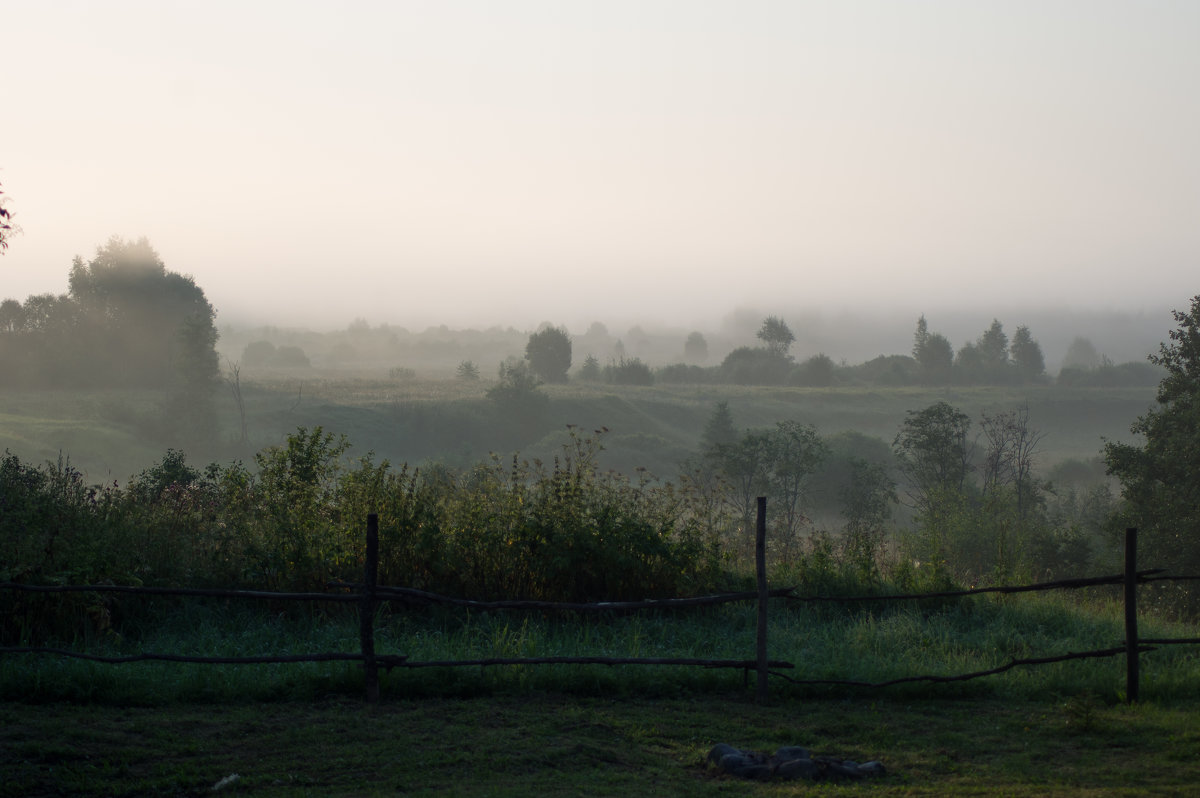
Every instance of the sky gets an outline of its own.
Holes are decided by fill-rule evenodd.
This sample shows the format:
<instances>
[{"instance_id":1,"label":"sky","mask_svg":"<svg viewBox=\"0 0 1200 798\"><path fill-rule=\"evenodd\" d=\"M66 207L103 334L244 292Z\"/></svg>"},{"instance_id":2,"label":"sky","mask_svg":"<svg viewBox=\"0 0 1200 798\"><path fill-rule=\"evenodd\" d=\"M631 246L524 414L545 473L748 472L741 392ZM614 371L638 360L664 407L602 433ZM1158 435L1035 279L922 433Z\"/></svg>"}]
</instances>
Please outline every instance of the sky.
<instances>
[{"instance_id":1,"label":"sky","mask_svg":"<svg viewBox=\"0 0 1200 798\"><path fill-rule=\"evenodd\" d=\"M546 320L581 332L592 320L711 328L736 308L917 315L941 308L979 309L981 330L1000 306L1142 311L1185 306L1200 289L1200 8L1195 0L841 0L826 2L743 0L456 0L361 2L0 0L0 183L22 232L0 259L0 297L64 291L73 256L90 257L109 237L148 238L170 270L192 275L218 311L218 323L341 327L358 318L416 329L429 325L533 327Z\"/></svg>"}]
</instances>

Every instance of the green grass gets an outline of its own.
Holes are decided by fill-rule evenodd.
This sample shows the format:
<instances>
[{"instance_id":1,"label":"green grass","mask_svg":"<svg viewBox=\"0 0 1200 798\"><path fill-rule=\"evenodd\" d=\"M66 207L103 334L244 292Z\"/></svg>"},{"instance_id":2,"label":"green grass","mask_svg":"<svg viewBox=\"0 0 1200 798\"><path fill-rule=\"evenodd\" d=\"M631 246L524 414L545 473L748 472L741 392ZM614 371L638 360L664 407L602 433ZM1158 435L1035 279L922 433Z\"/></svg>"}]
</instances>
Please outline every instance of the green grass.
<instances>
[{"instance_id":1,"label":"green grass","mask_svg":"<svg viewBox=\"0 0 1200 798\"><path fill-rule=\"evenodd\" d=\"M1011 661L1120 646L1124 636L1118 607L1081 607L1061 597L979 598L927 608L898 607L849 610L827 605L772 604L768 655L797 665L784 674L800 680L848 680L873 683L920 675L948 676L991 669ZM404 653L414 662L568 656L653 657L753 660L755 648L755 614L751 605L729 605L699 613L648 613L610 617L548 617L534 613L433 611L379 614L375 647L380 654ZM197 701L276 700L294 696L359 695L362 670L354 663L327 663L225 666L161 663L104 664L44 655L0 656L0 700L83 701L127 705ZM331 614L296 618L184 602L167 606L81 647L94 654L127 655L144 651L202 656L245 656L358 651L358 623L349 608L335 608ZM670 697L746 691L745 674L740 670L669 666L532 665L524 666L396 669L382 677L383 694L399 698L508 694L548 691L586 696L613 695ZM782 699L952 697L1043 701L1087 693L1109 703L1124 698L1124 659L1115 657L1020 667L1000 675L949 684L914 683L879 689L838 685L804 685L772 678L771 691ZM1142 655L1141 696L1147 700L1200 700L1200 665L1191 646L1165 646ZM1142 637L1197 637L1195 625L1144 620Z\"/></svg>"},{"instance_id":2,"label":"green grass","mask_svg":"<svg viewBox=\"0 0 1200 798\"><path fill-rule=\"evenodd\" d=\"M353 699L126 708L65 704L0 706L0 795L200 795L233 773L240 777L229 793L265 796L357 795L564 796L654 795L667 796L772 796L844 794L879 796L1079 796L1190 795L1199 777L1200 716L1196 704L1111 706L1088 699L1043 702L861 699L781 700L759 707L742 694L676 699L585 697L549 693L461 698L386 699L373 707ZM762 751L800 743L820 754L884 762L889 774L876 781L846 786L741 782L713 773L703 762L709 747L720 742Z\"/></svg>"},{"instance_id":3,"label":"green grass","mask_svg":"<svg viewBox=\"0 0 1200 798\"><path fill-rule=\"evenodd\" d=\"M257 795L746 795L857 794L870 795L1190 795L1200 774L1200 667L1191 648L1165 648L1142 655L1142 704L1122 704L1124 667L1121 658L1060 663L952 685L912 685L881 689L798 686L773 678L767 705L755 705L753 683L740 672L677 667L533 666L397 669L383 675L381 703L365 705L360 667L346 663L228 666L145 663L110 665L39 655L0 656L0 795L199 795L234 772L240 777L230 792ZM847 609L773 602L769 654L797 663L797 677L875 680L925 673L957 674L1024 657L1111 646L1122 637L1118 607L1099 596L1082 605L1054 595L986 598L921 607ZM504 612L412 611L378 616L376 650L426 660L563 655L753 657L754 613L751 606L727 606L708 611L590 618ZM93 652L163 652L240 655L357 649L355 613L345 606L299 618L218 603L170 602L126 619L120 639L107 634L86 647ZM830 756L882 760L890 774L877 781L846 787L744 783L714 773L703 764L706 751L718 742L764 751L798 743ZM1194 626L1145 619L1144 636L1195 636Z\"/></svg>"},{"instance_id":4,"label":"green grass","mask_svg":"<svg viewBox=\"0 0 1200 798\"><path fill-rule=\"evenodd\" d=\"M769 425L786 418L814 424L823 436L850 429L891 442L908 412L945 399L977 420L980 413L1010 410L1028 401L1033 427L1045 433L1039 462L1046 468L1066 458L1092 458L1101 450L1102 438L1129 439L1129 424L1153 403L1154 388L1103 389L1034 387L880 388L791 388L672 385L633 387L581 384L543 387L552 399L548 411L532 427L516 429L492 419L484 394L491 381L421 380L399 384L390 380L326 375L243 381L250 445L247 449L230 443L237 435L238 419L232 397L224 390L216 396L224 443L204 452L188 451L189 460L197 465L212 460L247 459L255 449L278 443L298 426L318 427L349 437L355 457L370 450L397 463L438 459L462 466L485 458L490 450L520 450L528 456L548 458L558 453L568 423L585 429L610 428L603 465L628 472L640 465L665 478L673 478L680 460L696 449L703 426L717 401L728 400L738 428ZM152 435L153 418L162 397L133 391L24 391L0 389L0 452L8 448L28 462L38 463L64 453L95 482L126 478L155 462L172 442Z\"/></svg>"}]
</instances>

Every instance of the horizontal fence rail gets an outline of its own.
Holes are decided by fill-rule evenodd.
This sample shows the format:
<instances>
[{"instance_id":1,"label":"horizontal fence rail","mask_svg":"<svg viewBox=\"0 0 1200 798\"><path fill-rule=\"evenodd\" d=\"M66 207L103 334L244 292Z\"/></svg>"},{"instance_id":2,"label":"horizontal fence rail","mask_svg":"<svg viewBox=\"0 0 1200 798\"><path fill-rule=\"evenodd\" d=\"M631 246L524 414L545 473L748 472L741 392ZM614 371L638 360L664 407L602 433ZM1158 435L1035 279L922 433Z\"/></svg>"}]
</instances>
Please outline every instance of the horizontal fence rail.
<instances>
[{"instance_id":1,"label":"horizontal fence rail","mask_svg":"<svg viewBox=\"0 0 1200 798\"><path fill-rule=\"evenodd\" d=\"M695 597L633 601L580 603L524 600L482 601L450 597L412 588L377 586L378 550L378 516L368 515L364 583L331 582L328 588L350 592L325 593L110 585L32 585L9 582L0 583L0 589L37 593L111 593L260 600L358 603L360 610L360 652L240 657L207 657L149 653L120 656L103 656L50 647L0 647L0 654L45 654L113 664L154 661L177 663L242 665L348 661L363 663L367 701L377 701L379 696L378 669L555 665L674 666L740 669L759 673L757 698L766 699L765 679L768 674L794 684L881 688L910 683L950 683L997 675L1013 669L1076 660L1127 656L1127 701L1138 700L1138 655L1165 645L1200 645L1200 638L1138 639L1135 585L1159 581L1196 581L1200 577L1163 575L1163 569L1136 570L1136 529L1127 530L1125 572L1117 575L1069 579L1015 586L996 586L914 594L891 594L842 597L797 595L797 587L767 589L761 557L765 549L764 535L758 535L757 548L759 590ZM1013 659L994 668L956 675L917 675L876 682L841 679L804 679L778 672L797 668L794 663L766 658L766 606L769 598L806 602L884 602L960 598L991 593L1008 594L1094 587L1124 585L1126 640L1116 647L1048 656ZM479 610L520 610L592 613L699 608L739 602L757 602L759 609L758 640L756 658L747 660L658 657L557 656L537 657L500 657L454 660L415 661L403 654L379 654L374 649L374 617L378 604L392 601L437 604ZM759 500L759 528L765 527L765 500Z\"/></svg>"}]
</instances>

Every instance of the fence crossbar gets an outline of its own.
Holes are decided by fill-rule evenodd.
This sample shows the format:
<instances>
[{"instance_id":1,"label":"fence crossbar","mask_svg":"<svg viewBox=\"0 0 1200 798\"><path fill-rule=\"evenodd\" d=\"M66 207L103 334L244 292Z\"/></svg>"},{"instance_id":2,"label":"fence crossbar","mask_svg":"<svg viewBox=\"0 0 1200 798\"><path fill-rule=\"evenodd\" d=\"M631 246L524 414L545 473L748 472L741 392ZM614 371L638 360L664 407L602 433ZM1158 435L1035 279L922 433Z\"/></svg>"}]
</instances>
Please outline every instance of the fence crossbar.
<instances>
[{"instance_id":1,"label":"fence crossbar","mask_svg":"<svg viewBox=\"0 0 1200 798\"><path fill-rule=\"evenodd\" d=\"M948 591L940 591L917 594L891 594L848 596L805 596L792 594L785 596L788 600L806 602L852 602L917 600L937 598L954 598L994 593L1004 594L1043 591L1055 589L1074 589L1107 585L1121 585L1125 578L1123 574L1106 576L1068 579L1017 586L994 586ZM1149 575L1161 573L1163 569L1147 569L1137 573L1138 581L1146 581Z\"/></svg>"},{"instance_id":2,"label":"fence crossbar","mask_svg":"<svg viewBox=\"0 0 1200 798\"><path fill-rule=\"evenodd\" d=\"M413 588L380 586L375 589L376 600L418 600L482 610L519 609L595 612L682 608L757 600L757 592L747 591L695 597L616 602L575 603L528 600L484 601L451 597ZM271 591L108 585L35 585L0 581L0 588L28 592L96 592L274 600L353 602L362 600L362 593L282 592ZM913 600L962 597L992 593L1016 593L1122 584L1123 575L1070 579L1016 586L997 586L912 594L891 594L848 596L797 595L797 586L770 589L769 597L806 602L848 602ZM1138 581L1180 581L1200 578L1185 576L1158 576L1164 569L1148 569L1137 572ZM358 583L330 582L327 587L338 589L361 590L364 586Z\"/></svg>"},{"instance_id":3,"label":"fence crossbar","mask_svg":"<svg viewBox=\"0 0 1200 798\"><path fill-rule=\"evenodd\" d=\"M327 653L241 657L210 657L149 653L120 656L108 656L88 654L65 649L41 647L0 647L0 654L21 653L46 654L112 664L121 664L145 661L160 661L176 663L234 665L249 664L273 664L342 661L364 661L364 655L357 653ZM375 659L381 663L387 660L392 667L401 664L407 659L407 655L375 655Z\"/></svg>"},{"instance_id":4,"label":"fence crossbar","mask_svg":"<svg viewBox=\"0 0 1200 798\"><path fill-rule=\"evenodd\" d=\"M417 600L471 609L490 610L514 609L519 610L601 612L683 608L758 600L758 592L748 591L681 598L583 603L575 602L553 602L534 600L513 600L485 601L452 597L412 588L381 586L375 589L376 599L390 601ZM796 587L770 589L769 596L776 598L786 598L792 596ZM363 585L356 583L332 582L327 585L332 588L361 589Z\"/></svg>"},{"instance_id":5,"label":"fence crossbar","mask_svg":"<svg viewBox=\"0 0 1200 798\"><path fill-rule=\"evenodd\" d=\"M236 598L268 600L326 601L343 602L361 601L361 595L345 593L258 591L252 590L130 586L124 585L36 585L8 582L0 582L0 589L6 589L29 592L56 593L81 592L116 593L125 593L145 595L168 595L222 598Z\"/></svg>"},{"instance_id":6,"label":"fence crossbar","mask_svg":"<svg viewBox=\"0 0 1200 798\"><path fill-rule=\"evenodd\" d=\"M414 669L418 668L476 666L482 667L512 665L602 665L689 666L715 669L726 668L753 670L757 665L757 660L712 660L692 658L631 658L592 656L572 657L552 656L528 658L487 658L472 660L407 661L399 663L398 667ZM795 664L785 661L769 661L770 668L795 669Z\"/></svg>"},{"instance_id":7,"label":"fence crossbar","mask_svg":"<svg viewBox=\"0 0 1200 798\"><path fill-rule=\"evenodd\" d=\"M820 685L851 686L869 688L882 688L907 683L923 682L946 683L964 681L1000 674L1017 667L1042 665L1072 660L1111 657L1127 654L1127 647L1122 645L1113 648L1036 658L1014 659L1003 665L991 669L963 674L946 676L938 675L927 675L904 677L882 682L870 682L851 680L827 679L798 679L777 673L772 674L792 683L803 685ZM1138 646L1138 652L1147 652L1155 649L1148 646Z\"/></svg>"}]
</instances>

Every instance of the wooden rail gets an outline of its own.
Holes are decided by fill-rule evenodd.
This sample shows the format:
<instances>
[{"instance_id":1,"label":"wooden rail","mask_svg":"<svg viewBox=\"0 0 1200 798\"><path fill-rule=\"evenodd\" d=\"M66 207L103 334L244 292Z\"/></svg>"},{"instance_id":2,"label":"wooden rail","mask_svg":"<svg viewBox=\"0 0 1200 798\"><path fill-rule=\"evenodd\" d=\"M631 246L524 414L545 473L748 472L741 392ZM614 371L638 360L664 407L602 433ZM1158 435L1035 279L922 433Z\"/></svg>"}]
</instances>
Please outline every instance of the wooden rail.
<instances>
[{"instance_id":1,"label":"wooden rail","mask_svg":"<svg viewBox=\"0 0 1200 798\"><path fill-rule=\"evenodd\" d=\"M0 583L0 589L33 592L100 592L268 600L352 602L359 604L360 652L244 657L202 657L147 653L125 656L99 656L58 648L36 647L0 647L0 654L40 653L115 664L149 661L230 665L335 661L363 662L365 699L370 703L379 700L378 668L479 667L515 665L595 665L686 666L708 668L735 668L758 673L756 700L766 702L768 676L775 676L799 685L835 685L878 688L913 682L947 683L991 676L1016 668L1073 660L1118 656L1126 656L1126 700L1136 702L1139 694L1139 654L1163 645L1199 645L1200 639L1139 639L1137 621L1137 585L1141 582L1200 578L1163 576L1161 569L1137 571L1137 529L1126 530L1125 571L1118 575L1071 579L1016 586L1000 586L925 593L837 597L796 595L796 587L768 588L765 561L766 500L759 498L756 531L756 591L683 598L637 601L582 603L516 600L487 602L448 597L413 588L377 586L379 551L377 514L368 514L363 583L330 583L329 588L353 592L310 593L107 585L30 585L8 582ZM815 602L880 602L965 597L990 593L1016 593L1091 587L1102 585L1123 585L1125 638L1123 645L1098 650L1012 660L998 667L959 675L918 675L874 683L851 680L795 678L778 672L795 669L794 663L768 659L767 608L770 598ZM375 614L380 602L417 601L486 610L522 610L584 612L632 612L650 609L680 609L750 601L757 602L756 656L750 660L683 658L632 658L596 656L511 658L504 657L463 660L412 661L405 654L381 654L376 651L374 635Z\"/></svg>"}]
</instances>

